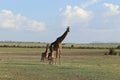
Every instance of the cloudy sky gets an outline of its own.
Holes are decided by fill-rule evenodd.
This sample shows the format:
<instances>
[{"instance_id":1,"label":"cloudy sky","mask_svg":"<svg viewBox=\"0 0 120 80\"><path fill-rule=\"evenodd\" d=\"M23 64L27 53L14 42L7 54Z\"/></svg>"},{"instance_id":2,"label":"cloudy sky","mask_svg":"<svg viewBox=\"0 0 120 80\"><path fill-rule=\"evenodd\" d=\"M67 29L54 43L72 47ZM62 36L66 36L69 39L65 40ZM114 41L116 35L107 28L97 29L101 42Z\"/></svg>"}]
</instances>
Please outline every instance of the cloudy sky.
<instances>
[{"instance_id":1,"label":"cloudy sky","mask_svg":"<svg viewBox=\"0 0 120 80\"><path fill-rule=\"evenodd\" d=\"M100 42L120 42L120 1L118 0L0 0L0 41L24 41L43 42L52 42L56 40L56 38L63 34L66 29L67 26L70 26L71 29L66 38L63 42L70 43L81 43Z\"/></svg>"}]
</instances>

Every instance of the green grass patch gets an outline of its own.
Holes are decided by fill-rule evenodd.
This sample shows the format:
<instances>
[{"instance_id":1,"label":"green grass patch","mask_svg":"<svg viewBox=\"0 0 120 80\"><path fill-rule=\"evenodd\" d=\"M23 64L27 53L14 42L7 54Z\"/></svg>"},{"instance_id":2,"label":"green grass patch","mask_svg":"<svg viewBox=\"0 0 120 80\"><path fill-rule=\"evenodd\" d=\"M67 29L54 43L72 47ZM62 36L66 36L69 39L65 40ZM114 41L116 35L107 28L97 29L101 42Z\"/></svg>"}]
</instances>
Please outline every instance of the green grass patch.
<instances>
[{"instance_id":1,"label":"green grass patch","mask_svg":"<svg viewBox=\"0 0 120 80\"><path fill-rule=\"evenodd\" d=\"M104 50L88 50L84 51L86 49L82 50L80 50L74 49L76 50L71 50L67 49L63 50L63 54L61 60L62 60L62 64L55 64L51 65L40 62L40 55L35 55L40 53L39 52L43 51L43 49L31 49L33 50L27 49L19 49L15 48L15 53L14 50L10 49L10 51L11 53L13 50L14 54L10 53L8 54L11 54L10 57L7 55L0 57L0 80L119 80L120 78L120 65L119 60L120 62L120 57L118 56L108 56L102 55L104 51ZM9 51L9 48L8 50L6 49L7 50L3 52L5 53L0 53L1 56L8 51ZM26 53L21 53L22 55L18 55L21 51L28 52ZM27 58L25 57L20 57L23 56L28 56ZM34 53L34 51L37 52L39 53ZM16 54L17 56L14 56ZM90 55L91 53L93 55ZM95 52L95 51L96 51L96 55ZM89 52L90 54L88 54ZM13 55L14 57L12 57ZM18 50L18 53L17 52ZM99 53L101 54L98 54ZM31 54L33 55L30 55Z\"/></svg>"}]
</instances>

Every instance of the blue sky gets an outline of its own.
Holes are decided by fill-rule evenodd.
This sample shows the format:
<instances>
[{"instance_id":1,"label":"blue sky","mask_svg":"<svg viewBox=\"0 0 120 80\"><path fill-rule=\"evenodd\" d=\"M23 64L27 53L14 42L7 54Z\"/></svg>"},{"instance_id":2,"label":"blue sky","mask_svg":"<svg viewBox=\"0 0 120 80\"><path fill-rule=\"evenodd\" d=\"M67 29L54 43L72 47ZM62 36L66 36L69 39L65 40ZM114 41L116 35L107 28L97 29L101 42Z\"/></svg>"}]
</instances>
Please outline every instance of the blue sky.
<instances>
[{"instance_id":1,"label":"blue sky","mask_svg":"<svg viewBox=\"0 0 120 80\"><path fill-rule=\"evenodd\" d=\"M71 30L68 34L66 38L63 42L70 43L81 43L100 42L120 42L120 35L119 37L120 31L120 1L118 0L58 0L10 0L0 0L0 41L24 41L43 42L52 42L56 40L56 38L63 34L66 29L67 26L70 26Z\"/></svg>"}]
</instances>

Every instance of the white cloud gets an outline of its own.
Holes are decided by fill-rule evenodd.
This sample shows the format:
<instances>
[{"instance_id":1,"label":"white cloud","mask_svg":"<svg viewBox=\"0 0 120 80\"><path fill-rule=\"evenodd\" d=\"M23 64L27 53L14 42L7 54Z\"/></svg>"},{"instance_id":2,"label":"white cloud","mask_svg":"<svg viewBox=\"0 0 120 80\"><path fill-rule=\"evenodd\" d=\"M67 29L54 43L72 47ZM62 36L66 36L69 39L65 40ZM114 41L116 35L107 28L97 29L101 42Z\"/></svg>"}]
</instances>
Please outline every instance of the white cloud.
<instances>
[{"instance_id":1,"label":"white cloud","mask_svg":"<svg viewBox=\"0 0 120 80\"><path fill-rule=\"evenodd\" d=\"M88 21L89 21L90 17L91 19L92 13L93 12L85 10L77 6L71 7L73 6L67 5L65 10L61 10L61 15L63 19L63 24L64 26L73 25L77 25L85 23Z\"/></svg>"},{"instance_id":2,"label":"white cloud","mask_svg":"<svg viewBox=\"0 0 120 80\"><path fill-rule=\"evenodd\" d=\"M119 5L115 5L111 3L104 3L103 6L109 10L103 15L107 16L120 14L120 6Z\"/></svg>"},{"instance_id":3,"label":"white cloud","mask_svg":"<svg viewBox=\"0 0 120 80\"><path fill-rule=\"evenodd\" d=\"M0 12L0 28L7 29L23 30L40 31L41 31L45 29L45 24L42 22L41 22L34 20L28 19L27 17L23 16L20 14L15 14L11 11L9 10L3 10L1 11Z\"/></svg>"},{"instance_id":4,"label":"white cloud","mask_svg":"<svg viewBox=\"0 0 120 80\"><path fill-rule=\"evenodd\" d=\"M88 6L98 2L100 0L89 0L80 6L84 7L82 8L88 7Z\"/></svg>"}]
</instances>

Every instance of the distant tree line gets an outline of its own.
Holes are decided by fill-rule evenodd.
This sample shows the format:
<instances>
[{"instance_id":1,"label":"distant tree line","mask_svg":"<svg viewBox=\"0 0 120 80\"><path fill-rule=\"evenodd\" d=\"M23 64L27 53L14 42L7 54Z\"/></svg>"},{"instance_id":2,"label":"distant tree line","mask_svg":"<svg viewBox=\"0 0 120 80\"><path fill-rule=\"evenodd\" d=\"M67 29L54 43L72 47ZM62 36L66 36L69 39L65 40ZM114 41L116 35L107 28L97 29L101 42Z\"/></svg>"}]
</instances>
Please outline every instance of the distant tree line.
<instances>
[{"instance_id":1,"label":"distant tree line","mask_svg":"<svg viewBox=\"0 0 120 80\"><path fill-rule=\"evenodd\" d=\"M44 48L47 46L45 45L49 43L41 42L23 42L9 41L0 41L0 47L6 47L19 48ZM105 46L102 47L98 46L94 46L94 44L89 46L88 44L88 46L84 46L78 45L77 46L74 44L66 43L68 44L65 43L64 42L62 47L66 49L112 49L109 47L103 47ZM110 46L114 49L120 49L120 45L116 46L118 47L114 47ZM98 45L99 45L99 44L98 43Z\"/></svg>"},{"instance_id":2,"label":"distant tree line","mask_svg":"<svg viewBox=\"0 0 120 80\"><path fill-rule=\"evenodd\" d=\"M13 48L45 48L47 46L29 46L21 45L23 46L15 45L0 45L0 47Z\"/></svg>"},{"instance_id":3,"label":"distant tree line","mask_svg":"<svg viewBox=\"0 0 120 80\"><path fill-rule=\"evenodd\" d=\"M88 46L79 46L77 47L73 45L69 46L63 46L63 48L76 49L111 49L108 47L100 47ZM113 49L120 49L120 45L117 47L113 47Z\"/></svg>"}]
</instances>

